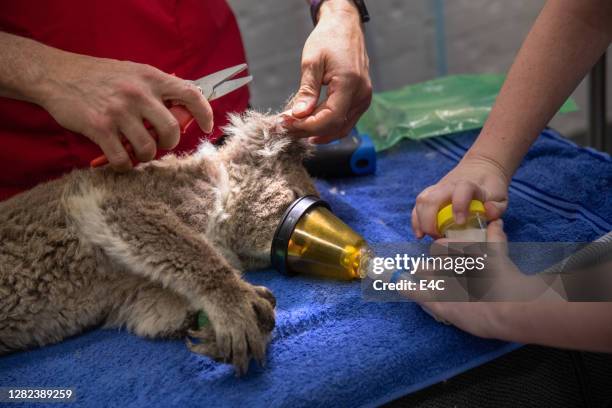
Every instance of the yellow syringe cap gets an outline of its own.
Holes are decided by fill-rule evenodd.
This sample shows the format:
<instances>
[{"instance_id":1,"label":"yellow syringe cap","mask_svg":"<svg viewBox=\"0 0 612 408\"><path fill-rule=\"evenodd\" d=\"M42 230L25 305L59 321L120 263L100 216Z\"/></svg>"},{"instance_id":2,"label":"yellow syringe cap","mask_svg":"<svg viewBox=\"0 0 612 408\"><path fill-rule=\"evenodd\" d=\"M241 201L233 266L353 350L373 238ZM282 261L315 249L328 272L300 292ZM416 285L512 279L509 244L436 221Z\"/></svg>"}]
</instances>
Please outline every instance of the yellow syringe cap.
<instances>
[{"instance_id":1,"label":"yellow syringe cap","mask_svg":"<svg viewBox=\"0 0 612 408\"><path fill-rule=\"evenodd\" d=\"M452 204L448 204L439 210L437 217L437 225L438 231L442 231L444 229L450 224L454 222L454 218ZM485 209L484 205L481 201L477 200L471 200L469 207L469 213L474 213L485 214Z\"/></svg>"}]
</instances>

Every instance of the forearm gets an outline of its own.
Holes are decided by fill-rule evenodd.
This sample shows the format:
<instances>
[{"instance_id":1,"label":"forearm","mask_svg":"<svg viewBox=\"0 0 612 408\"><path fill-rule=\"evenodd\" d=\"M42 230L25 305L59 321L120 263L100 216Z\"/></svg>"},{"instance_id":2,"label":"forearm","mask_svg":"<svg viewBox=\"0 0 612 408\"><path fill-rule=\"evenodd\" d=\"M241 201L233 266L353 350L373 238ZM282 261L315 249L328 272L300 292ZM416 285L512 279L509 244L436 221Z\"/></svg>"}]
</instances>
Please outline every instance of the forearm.
<instances>
[{"instance_id":1,"label":"forearm","mask_svg":"<svg viewBox=\"0 0 612 408\"><path fill-rule=\"evenodd\" d=\"M612 38L612 4L607 0L549 0L537 19L515 60L480 136L467 156L484 158L497 164L510 179L534 140L573 91L608 46Z\"/></svg>"},{"instance_id":2,"label":"forearm","mask_svg":"<svg viewBox=\"0 0 612 408\"><path fill-rule=\"evenodd\" d=\"M504 317L498 332L494 337L505 340L587 351L604 352L612 352L612 303L596 302L585 303L569 302L560 299L556 301L550 300L535 301L530 303L505 304L506 313L501 313Z\"/></svg>"},{"instance_id":3,"label":"forearm","mask_svg":"<svg viewBox=\"0 0 612 408\"><path fill-rule=\"evenodd\" d=\"M53 60L57 59L64 52L47 46L30 39L6 33L0 31L0 96L36 103L40 103L42 97L48 84L48 71L52 65Z\"/></svg>"}]
</instances>

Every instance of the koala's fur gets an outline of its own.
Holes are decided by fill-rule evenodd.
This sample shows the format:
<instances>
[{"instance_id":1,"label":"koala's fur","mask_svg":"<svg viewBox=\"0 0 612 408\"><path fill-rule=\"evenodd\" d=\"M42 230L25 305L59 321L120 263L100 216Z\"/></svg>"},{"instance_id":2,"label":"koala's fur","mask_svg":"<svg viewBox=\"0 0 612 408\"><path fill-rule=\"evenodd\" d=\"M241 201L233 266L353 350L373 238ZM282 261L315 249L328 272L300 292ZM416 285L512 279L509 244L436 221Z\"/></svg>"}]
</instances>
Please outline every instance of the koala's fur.
<instances>
[{"instance_id":1,"label":"koala's fur","mask_svg":"<svg viewBox=\"0 0 612 408\"><path fill-rule=\"evenodd\" d=\"M263 361L270 331L274 328L274 296L266 288L253 286L242 279L239 270L268 266L273 234L283 212L294 199L305 194L318 194L301 163L310 148L306 142L289 137L275 124L276 116L249 112L241 116L234 115L226 129L227 143L218 149L204 142L196 153L181 158L171 154L122 175L106 169L75 171L61 179L44 184L0 204L0 354L56 342L95 326L124 327L136 334L148 337L193 337L202 341L196 344L186 341L192 350L234 364L239 373L245 372L251 357ZM193 331L197 310L204 310L212 324L198 331Z\"/></svg>"}]
</instances>

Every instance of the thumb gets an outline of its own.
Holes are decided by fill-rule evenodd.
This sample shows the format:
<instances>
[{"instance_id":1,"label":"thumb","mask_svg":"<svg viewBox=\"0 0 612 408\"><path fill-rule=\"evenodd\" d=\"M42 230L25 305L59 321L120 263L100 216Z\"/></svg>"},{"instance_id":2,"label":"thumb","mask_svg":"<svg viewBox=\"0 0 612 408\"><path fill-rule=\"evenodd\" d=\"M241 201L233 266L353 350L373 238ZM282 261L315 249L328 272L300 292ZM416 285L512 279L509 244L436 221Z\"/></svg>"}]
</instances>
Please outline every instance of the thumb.
<instances>
[{"instance_id":1,"label":"thumb","mask_svg":"<svg viewBox=\"0 0 612 408\"><path fill-rule=\"evenodd\" d=\"M508 252L509 251L508 246L507 236L503 229L503 222L501 218L491 222L490 221L487 227L487 246L488 250L498 255L502 255L502 258L498 257L493 259L500 259L507 258ZM499 265L493 264L495 266Z\"/></svg>"},{"instance_id":2,"label":"thumb","mask_svg":"<svg viewBox=\"0 0 612 408\"><path fill-rule=\"evenodd\" d=\"M488 220L495 220L500 219L506 210L508 205L507 199L502 201L487 201L484 203L486 215Z\"/></svg>"},{"instance_id":3,"label":"thumb","mask_svg":"<svg viewBox=\"0 0 612 408\"><path fill-rule=\"evenodd\" d=\"M507 242L507 237L503 229L503 220L499 219L489 223L487 227L487 242L496 242L503 243Z\"/></svg>"},{"instance_id":4,"label":"thumb","mask_svg":"<svg viewBox=\"0 0 612 408\"><path fill-rule=\"evenodd\" d=\"M319 97L323 76L323 68L322 63L318 62L315 63L303 64L300 88L294 99L292 110L292 115L297 118L302 118L308 115L314 110Z\"/></svg>"}]
</instances>

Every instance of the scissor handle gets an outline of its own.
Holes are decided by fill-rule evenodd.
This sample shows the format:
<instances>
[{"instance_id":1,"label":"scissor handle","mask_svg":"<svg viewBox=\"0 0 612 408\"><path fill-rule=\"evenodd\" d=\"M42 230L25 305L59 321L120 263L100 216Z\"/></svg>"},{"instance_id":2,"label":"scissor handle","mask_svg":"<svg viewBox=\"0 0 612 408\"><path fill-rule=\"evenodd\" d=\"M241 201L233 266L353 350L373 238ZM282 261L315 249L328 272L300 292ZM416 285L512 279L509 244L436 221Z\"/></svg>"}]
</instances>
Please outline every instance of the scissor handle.
<instances>
[{"instance_id":1,"label":"scissor handle","mask_svg":"<svg viewBox=\"0 0 612 408\"><path fill-rule=\"evenodd\" d=\"M194 120L194 119L189 110L181 105L175 105L168 108L171 114L177 119L179 125L181 136L185 133ZM108 159L104 154L98 157L97 157L90 162L90 167L99 167L108 164ZM138 160L135 158L133 146L128 141L124 141L123 145L132 160L133 165L138 164ZM144 124L151 135L157 142L158 139L157 134L152 126L149 122L145 121Z\"/></svg>"}]
</instances>

